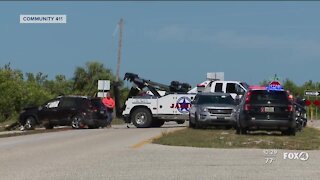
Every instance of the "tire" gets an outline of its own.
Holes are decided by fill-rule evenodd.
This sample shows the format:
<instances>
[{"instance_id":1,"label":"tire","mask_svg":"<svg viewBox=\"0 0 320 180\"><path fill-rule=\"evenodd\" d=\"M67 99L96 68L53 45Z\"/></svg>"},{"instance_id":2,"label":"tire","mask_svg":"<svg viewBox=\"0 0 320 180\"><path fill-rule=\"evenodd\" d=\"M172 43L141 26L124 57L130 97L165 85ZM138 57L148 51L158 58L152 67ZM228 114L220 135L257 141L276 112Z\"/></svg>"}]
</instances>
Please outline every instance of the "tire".
<instances>
[{"instance_id":1,"label":"tire","mask_svg":"<svg viewBox=\"0 0 320 180\"><path fill-rule=\"evenodd\" d=\"M135 110L134 110L131 116L131 122L138 128L146 128L151 127L152 123L152 116L149 110L145 108L139 108Z\"/></svg>"},{"instance_id":2,"label":"tire","mask_svg":"<svg viewBox=\"0 0 320 180\"><path fill-rule=\"evenodd\" d=\"M240 135L241 133L240 121L239 123L238 119L235 123L236 134Z\"/></svg>"},{"instance_id":3,"label":"tire","mask_svg":"<svg viewBox=\"0 0 320 180\"><path fill-rule=\"evenodd\" d=\"M160 127L166 122L163 120L157 119L153 119L152 123L152 127Z\"/></svg>"},{"instance_id":4,"label":"tire","mask_svg":"<svg viewBox=\"0 0 320 180\"><path fill-rule=\"evenodd\" d=\"M303 122L299 121L301 122L297 122L296 125L298 131L301 131L303 127Z\"/></svg>"},{"instance_id":5,"label":"tire","mask_svg":"<svg viewBox=\"0 0 320 180\"><path fill-rule=\"evenodd\" d=\"M240 130L241 129L237 127L236 130L236 134L240 135L241 134Z\"/></svg>"},{"instance_id":6,"label":"tire","mask_svg":"<svg viewBox=\"0 0 320 180\"><path fill-rule=\"evenodd\" d=\"M249 133L246 131L249 131L245 128L240 128L240 134L245 135Z\"/></svg>"},{"instance_id":7,"label":"tire","mask_svg":"<svg viewBox=\"0 0 320 180\"><path fill-rule=\"evenodd\" d=\"M28 116L30 117L27 117L24 125L24 129L29 130L34 130L36 123L36 119L32 116Z\"/></svg>"},{"instance_id":8,"label":"tire","mask_svg":"<svg viewBox=\"0 0 320 180\"><path fill-rule=\"evenodd\" d=\"M306 127L307 125L307 119L303 120L304 124L303 122L303 127Z\"/></svg>"},{"instance_id":9,"label":"tire","mask_svg":"<svg viewBox=\"0 0 320 180\"><path fill-rule=\"evenodd\" d=\"M53 129L54 125L49 123L48 123L44 125L45 129Z\"/></svg>"},{"instance_id":10,"label":"tire","mask_svg":"<svg viewBox=\"0 0 320 180\"><path fill-rule=\"evenodd\" d=\"M202 127L198 122L198 116L199 115L195 114L195 119L194 128L197 129L201 129Z\"/></svg>"},{"instance_id":11,"label":"tire","mask_svg":"<svg viewBox=\"0 0 320 180\"><path fill-rule=\"evenodd\" d=\"M195 124L190 121L192 120L189 120L189 128L195 128Z\"/></svg>"},{"instance_id":12,"label":"tire","mask_svg":"<svg viewBox=\"0 0 320 180\"><path fill-rule=\"evenodd\" d=\"M296 134L297 129L295 128L290 128L288 131L288 135L293 136L297 135Z\"/></svg>"},{"instance_id":13,"label":"tire","mask_svg":"<svg viewBox=\"0 0 320 180\"><path fill-rule=\"evenodd\" d=\"M72 116L71 126L72 128L77 129L83 128L84 126L82 120L83 122L83 118L81 116L77 115L73 117Z\"/></svg>"},{"instance_id":14,"label":"tire","mask_svg":"<svg viewBox=\"0 0 320 180\"><path fill-rule=\"evenodd\" d=\"M284 131L282 131L282 135L293 136L297 135L296 134L296 130L297 132L296 128L289 128L288 130Z\"/></svg>"},{"instance_id":15,"label":"tire","mask_svg":"<svg viewBox=\"0 0 320 180\"><path fill-rule=\"evenodd\" d=\"M236 134L242 135L246 135L248 133L248 129L247 128L243 128L238 124L236 127Z\"/></svg>"},{"instance_id":16,"label":"tire","mask_svg":"<svg viewBox=\"0 0 320 180\"><path fill-rule=\"evenodd\" d=\"M179 120L175 122L177 122L177 124L184 124L185 122L185 120Z\"/></svg>"},{"instance_id":17,"label":"tire","mask_svg":"<svg viewBox=\"0 0 320 180\"><path fill-rule=\"evenodd\" d=\"M245 135L248 133L248 128L245 128L241 127L241 122L240 124L241 119L240 115L235 123L236 129L236 134Z\"/></svg>"}]
</instances>

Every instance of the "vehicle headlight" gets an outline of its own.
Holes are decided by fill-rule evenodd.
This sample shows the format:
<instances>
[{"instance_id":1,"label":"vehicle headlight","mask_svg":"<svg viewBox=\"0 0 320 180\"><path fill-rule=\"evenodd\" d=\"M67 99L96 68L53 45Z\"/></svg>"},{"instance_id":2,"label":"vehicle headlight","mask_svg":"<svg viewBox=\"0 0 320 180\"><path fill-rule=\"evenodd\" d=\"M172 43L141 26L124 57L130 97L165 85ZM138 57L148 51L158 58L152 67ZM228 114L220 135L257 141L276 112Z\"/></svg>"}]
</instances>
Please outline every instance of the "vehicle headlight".
<instances>
[{"instance_id":1,"label":"vehicle headlight","mask_svg":"<svg viewBox=\"0 0 320 180\"><path fill-rule=\"evenodd\" d=\"M208 112L208 108L205 107L200 109L202 110L200 111L204 112Z\"/></svg>"}]
</instances>

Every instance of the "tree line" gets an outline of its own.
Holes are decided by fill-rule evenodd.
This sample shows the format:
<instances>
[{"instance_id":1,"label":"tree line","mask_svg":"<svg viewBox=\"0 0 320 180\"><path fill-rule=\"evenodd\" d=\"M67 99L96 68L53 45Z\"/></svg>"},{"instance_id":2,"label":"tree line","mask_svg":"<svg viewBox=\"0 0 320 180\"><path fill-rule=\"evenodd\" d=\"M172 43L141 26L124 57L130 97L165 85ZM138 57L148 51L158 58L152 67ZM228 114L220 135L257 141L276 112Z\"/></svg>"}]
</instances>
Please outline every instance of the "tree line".
<instances>
[{"instance_id":1,"label":"tree line","mask_svg":"<svg viewBox=\"0 0 320 180\"><path fill-rule=\"evenodd\" d=\"M112 85L115 79L115 76L110 69L105 67L102 63L91 61L86 63L83 67L76 67L72 79L67 79L65 75L59 74L54 77L54 79L48 79L48 75L41 72L35 73L24 73L20 70L11 68L10 64L7 64L0 68L0 123L11 119L16 119L23 108L30 106L38 106L42 104L46 101L60 95L75 95L96 96L97 90L97 84L99 79L105 79L110 80ZM283 87L291 92L295 97L299 96L303 98L305 90L316 90L320 89L320 83L309 80L300 86L289 79L282 80ZM123 104L129 90L123 86L123 81L120 81L120 86L121 88L120 93L121 100L120 104ZM267 85L270 81L265 80L259 83L261 85ZM311 97L312 101L316 97ZM112 93L113 88L111 88L111 95Z\"/></svg>"}]
</instances>

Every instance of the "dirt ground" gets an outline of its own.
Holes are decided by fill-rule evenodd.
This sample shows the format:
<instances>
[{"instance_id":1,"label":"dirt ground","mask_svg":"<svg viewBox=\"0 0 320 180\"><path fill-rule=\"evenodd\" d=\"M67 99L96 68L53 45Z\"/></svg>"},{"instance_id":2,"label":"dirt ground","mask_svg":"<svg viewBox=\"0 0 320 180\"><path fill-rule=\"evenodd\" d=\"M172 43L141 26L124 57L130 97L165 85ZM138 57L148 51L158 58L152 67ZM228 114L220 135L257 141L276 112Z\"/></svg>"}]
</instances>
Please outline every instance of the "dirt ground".
<instances>
[{"instance_id":1,"label":"dirt ground","mask_svg":"<svg viewBox=\"0 0 320 180\"><path fill-rule=\"evenodd\" d=\"M307 126L312 127L314 127L320 129L320 120L308 120L308 122Z\"/></svg>"}]
</instances>

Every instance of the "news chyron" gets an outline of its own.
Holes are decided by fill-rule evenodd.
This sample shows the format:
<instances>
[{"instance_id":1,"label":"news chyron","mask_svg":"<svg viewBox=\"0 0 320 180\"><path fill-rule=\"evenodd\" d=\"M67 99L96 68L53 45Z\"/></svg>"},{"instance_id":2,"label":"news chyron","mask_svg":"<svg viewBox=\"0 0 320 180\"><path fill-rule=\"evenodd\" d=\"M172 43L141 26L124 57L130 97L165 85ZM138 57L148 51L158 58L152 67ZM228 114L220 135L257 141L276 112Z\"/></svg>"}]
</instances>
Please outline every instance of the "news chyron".
<instances>
[{"instance_id":1,"label":"news chyron","mask_svg":"<svg viewBox=\"0 0 320 180\"><path fill-rule=\"evenodd\" d=\"M66 24L67 22L67 16L65 15L22 15L21 13L20 18L20 23L23 24Z\"/></svg>"}]
</instances>

